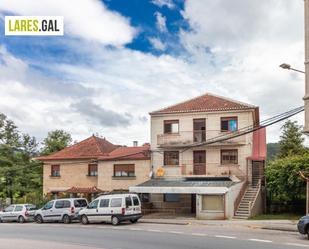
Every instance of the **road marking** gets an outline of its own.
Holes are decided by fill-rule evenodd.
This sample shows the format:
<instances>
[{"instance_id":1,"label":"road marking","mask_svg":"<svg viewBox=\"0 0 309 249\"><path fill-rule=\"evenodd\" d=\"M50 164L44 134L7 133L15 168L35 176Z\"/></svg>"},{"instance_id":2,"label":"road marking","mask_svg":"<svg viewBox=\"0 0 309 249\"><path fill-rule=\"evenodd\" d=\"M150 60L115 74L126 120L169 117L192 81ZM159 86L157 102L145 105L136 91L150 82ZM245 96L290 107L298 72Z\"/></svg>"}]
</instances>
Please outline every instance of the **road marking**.
<instances>
[{"instance_id":1,"label":"road marking","mask_svg":"<svg viewBox=\"0 0 309 249\"><path fill-rule=\"evenodd\" d=\"M197 236L207 236L207 234L199 233L193 233L190 235Z\"/></svg>"},{"instance_id":2,"label":"road marking","mask_svg":"<svg viewBox=\"0 0 309 249\"><path fill-rule=\"evenodd\" d=\"M236 239L236 237L232 236L219 235L215 235L215 237L220 238L225 238L232 239Z\"/></svg>"},{"instance_id":3,"label":"road marking","mask_svg":"<svg viewBox=\"0 0 309 249\"><path fill-rule=\"evenodd\" d=\"M177 231L169 231L169 233L178 234L183 234L183 232Z\"/></svg>"},{"instance_id":4,"label":"road marking","mask_svg":"<svg viewBox=\"0 0 309 249\"><path fill-rule=\"evenodd\" d=\"M255 239L248 239L251 241L261 242L268 243L272 243L272 241L271 240L267 240Z\"/></svg>"},{"instance_id":5,"label":"road marking","mask_svg":"<svg viewBox=\"0 0 309 249\"><path fill-rule=\"evenodd\" d=\"M140 228L129 228L129 230L138 231L142 231L142 229Z\"/></svg>"},{"instance_id":6,"label":"road marking","mask_svg":"<svg viewBox=\"0 0 309 249\"><path fill-rule=\"evenodd\" d=\"M294 243L285 243L285 245L297 246L304 247L309 247L309 245L302 244Z\"/></svg>"},{"instance_id":7,"label":"road marking","mask_svg":"<svg viewBox=\"0 0 309 249\"><path fill-rule=\"evenodd\" d=\"M147 229L147 231L152 232L163 232L161 230L151 229Z\"/></svg>"}]
</instances>

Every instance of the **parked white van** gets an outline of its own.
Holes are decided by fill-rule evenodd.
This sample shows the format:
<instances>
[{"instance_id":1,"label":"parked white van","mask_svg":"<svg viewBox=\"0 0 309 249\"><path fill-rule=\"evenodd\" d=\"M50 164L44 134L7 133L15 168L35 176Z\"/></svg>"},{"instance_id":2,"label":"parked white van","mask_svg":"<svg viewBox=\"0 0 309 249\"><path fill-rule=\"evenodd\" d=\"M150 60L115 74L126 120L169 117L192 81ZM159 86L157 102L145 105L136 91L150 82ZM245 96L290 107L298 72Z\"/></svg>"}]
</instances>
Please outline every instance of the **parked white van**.
<instances>
[{"instance_id":1,"label":"parked white van","mask_svg":"<svg viewBox=\"0 0 309 249\"><path fill-rule=\"evenodd\" d=\"M83 224L87 224L90 222L110 222L114 225L118 225L121 221L131 221L131 223L135 223L142 217L141 208L141 203L138 196L135 194L114 194L112 195L104 195L100 196L94 200L84 209L80 210L79 215L80 220Z\"/></svg>"},{"instance_id":2,"label":"parked white van","mask_svg":"<svg viewBox=\"0 0 309 249\"><path fill-rule=\"evenodd\" d=\"M68 198L64 199L60 199L52 200L47 203L40 209L38 209L35 213L35 221L38 223L42 223L46 221L61 221L65 223L69 223L73 220L77 219L78 217L78 213L82 208L87 207L88 201L84 198Z\"/></svg>"}]
</instances>

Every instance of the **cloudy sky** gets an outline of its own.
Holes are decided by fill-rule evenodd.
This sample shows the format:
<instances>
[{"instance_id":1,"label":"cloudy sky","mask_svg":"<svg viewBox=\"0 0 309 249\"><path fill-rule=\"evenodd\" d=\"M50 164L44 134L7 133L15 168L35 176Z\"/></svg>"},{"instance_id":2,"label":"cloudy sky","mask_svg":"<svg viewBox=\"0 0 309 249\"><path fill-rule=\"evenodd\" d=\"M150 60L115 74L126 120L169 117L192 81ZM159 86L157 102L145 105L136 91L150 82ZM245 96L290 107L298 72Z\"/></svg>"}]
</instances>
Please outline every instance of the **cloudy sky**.
<instances>
[{"instance_id":1,"label":"cloudy sky","mask_svg":"<svg viewBox=\"0 0 309 249\"><path fill-rule=\"evenodd\" d=\"M262 120L301 105L304 92L304 75L281 69L277 66L286 61L296 68L303 69L304 54L303 33L303 1L261 0L188 0L184 2L179 0L65 0L0 0L0 112L4 113L17 124L21 131L35 136L40 140L44 138L49 130L63 129L71 133L74 140L80 140L97 133L115 143L130 145L133 140L137 140L141 143L149 141L149 112L207 92L225 96L260 106ZM61 37L50 37L36 36L32 37L4 36L4 15L51 15L64 16L65 35ZM267 129L268 142L278 141L280 124ZM304 114L300 114L293 118L302 124Z\"/></svg>"}]
</instances>

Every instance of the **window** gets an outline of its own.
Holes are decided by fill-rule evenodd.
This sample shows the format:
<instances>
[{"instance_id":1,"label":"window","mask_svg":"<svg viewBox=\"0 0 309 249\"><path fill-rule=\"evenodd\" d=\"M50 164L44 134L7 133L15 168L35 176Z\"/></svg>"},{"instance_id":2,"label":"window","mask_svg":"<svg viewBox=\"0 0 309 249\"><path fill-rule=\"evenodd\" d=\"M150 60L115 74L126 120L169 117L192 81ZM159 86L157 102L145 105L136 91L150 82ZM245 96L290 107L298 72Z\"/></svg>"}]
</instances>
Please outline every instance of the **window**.
<instances>
[{"instance_id":1,"label":"window","mask_svg":"<svg viewBox=\"0 0 309 249\"><path fill-rule=\"evenodd\" d=\"M122 198L113 198L112 200L111 198L111 202L110 207L121 207L122 205Z\"/></svg>"},{"instance_id":2,"label":"window","mask_svg":"<svg viewBox=\"0 0 309 249\"><path fill-rule=\"evenodd\" d=\"M238 162L238 150L236 149L234 150L221 150L221 164L237 164Z\"/></svg>"},{"instance_id":3,"label":"window","mask_svg":"<svg viewBox=\"0 0 309 249\"><path fill-rule=\"evenodd\" d=\"M224 200L223 195L203 195L202 198L202 210L209 211L224 211Z\"/></svg>"},{"instance_id":4,"label":"window","mask_svg":"<svg viewBox=\"0 0 309 249\"><path fill-rule=\"evenodd\" d=\"M4 209L6 210L3 211L8 212L12 212L14 210L14 206L10 206Z\"/></svg>"},{"instance_id":5,"label":"window","mask_svg":"<svg viewBox=\"0 0 309 249\"><path fill-rule=\"evenodd\" d=\"M194 142L202 142L206 140L206 123L205 119L194 119L193 122L193 130L194 128L193 134L194 138Z\"/></svg>"},{"instance_id":6,"label":"window","mask_svg":"<svg viewBox=\"0 0 309 249\"><path fill-rule=\"evenodd\" d=\"M74 206L78 208L81 207L86 207L87 205L87 201L84 199L76 199L78 200L74 200Z\"/></svg>"},{"instance_id":7,"label":"window","mask_svg":"<svg viewBox=\"0 0 309 249\"><path fill-rule=\"evenodd\" d=\"M179 133L179 120L165 120L164 123L164 134L168 134Z\"/></svg>"},{"instance_id":8,"label":"window","mask_svg":"<svg viewBox=\"0 0 309 249\"><path fill-rule=\"evenodd\" d=\"M44 210L46 210L51 209L53 206L54 201L52 201L48 202L46 205L45 203Z\"/></svg>"},{"instance_id":9,"label":"window","mask_svg":"<svg viewBox=\"0 0 309 249\"><path fill-rule=\"evenodd\" d=\"M34 205L26 205L26 209L29 211L35 210L38 208Z\"/></svg>"},{"instance_id":10,"label":"window","mask_svg":"<svg viewBox=\"0 0 309 249\"><path fill-rule=\"evenodd\" d=\"M98 174L98 165L96 164L89 164L88 167L88 176L97 176Z\"/></svg>"},{"instance_id":11,"label":"window","mask_svg":"<svg viewBox=\"0 0 309 249\"><path fill-rule=\"evenodd\" d=\"M54 177L59 177L60 175L60 165L51 165L51 176Z\"/></svg>"},{"instance_id":12,"label":"window","mask_svg":"<svg viewBox=\"0 0 309 249\"><path fill-rule=\"evenodd\" d=\"M126 203L126 207L132 206L132 201L131 197L126 197L125 199Z\"/></svg>"},{"instance_id":13,"label":"window","mask_svg":"<svg viewBox=\"0 0 309 249\"><path fill-rule=\"evenodd\" d=\"M179 202L180 198L180 195L178 194L164 194L164 202Z\"/></svg>"},{"instance_id":14,"label":"window","mask_svg":"<svg viewBox=\"0 0 309 249\"><path fill-rule=\"evenodd\" d=\"M164 154L164 165L179 165L179 152L177 151L165 151Z\"/></svg>"},{"instance_id":15,"label":"window","mask_svg":"<svg viewBox=\"0 0 309 249\"><path fill-rule=\"evenodd\" d=\"M148 193L143 193L138 196L140 196L140 200L145 203L146 203L150 202L150 194Z\"/></svg>"},{"instance_id":16,"label":"window","mask_svg":"<svg viewBox=\"0 0 309 249\"><path fill-rule=\"evenodd\" d=\"M114 167L114 177L134 177L135 175L135 165L133 164L115 164Z\"/></svg>"},{"instance_id":17,"label":"window","mask_svg":"<svg viewBox=\"0 0 309 249\"><path fill-rule=\"evenodd\" d=\"M16 206L14 210L14 212L19 212L23 210L23 206Z\"/></svg>"},{"instance_id":18,"label":"window","mask_svg":"<svg viewBox=\"0 0 309 249\"><path fill-rule=\"evenodd\" d=\"M64 201L56 201L55 206L55 208L60 209L60 208L64 208Z\"/></svg>"},{"instance_id":19,"label":"window","mask_svg":"<svg viewBox=\"0 0 309 249\"><path fill-rule=\"evenodd\" d=\"M137 197L135 196L133 196L133 200L134 206L139 206L139 201Z\"/></svg>"},{"instance_id":20,"label":"window","mask_svg":"<svg viewBox=\"0 0 309 249\"><path fill-rule=\"evenodd\" d=\"M89 209L96 209L98 206L99 200L95 200L89 204Z\"/></svg>"},{"instance_id":21,"label":"window","mask_svg":"<svg viewBox=\"0 0 309 249\"><path fill-rule=\"evenodd\" d=\"M109 207L109 199L101 199L100 203L100 207L102 208Z\"/></svg>"},{"instance_id":22,"label":"window","mask_svg":"<svg viewBox=\"0 0 309 249\"><path fill-rule=\"evenodd\" d=\"M222 118L221 119L221 131L237 131L238 127L237 121L237 117L224 117Z\"/></svg>"}]
</instances>

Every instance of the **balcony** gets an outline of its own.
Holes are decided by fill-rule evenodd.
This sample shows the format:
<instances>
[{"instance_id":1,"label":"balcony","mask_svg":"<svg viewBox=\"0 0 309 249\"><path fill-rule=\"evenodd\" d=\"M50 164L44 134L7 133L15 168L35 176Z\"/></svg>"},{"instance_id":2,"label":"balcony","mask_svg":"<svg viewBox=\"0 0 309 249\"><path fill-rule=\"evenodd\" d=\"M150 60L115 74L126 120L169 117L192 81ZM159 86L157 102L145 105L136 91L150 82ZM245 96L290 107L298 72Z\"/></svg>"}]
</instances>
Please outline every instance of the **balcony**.
<instances>
[{"instance_id":1,"label":"balcony","mask_svg":"<svg viewBox=\"0 0 309 249\"><path fill-rule=\"evenodd\" d=\"M161 134L157 135L157 145L160 147L185 147L192 144L196 143L200 143L213 140L214 139L225 138L231 135L237 134L237 132L222 132L219 130L200 130L196 131L181 131L177 133L171 133ZM246 135L237 137L231 138L227 140L214 143L208 146L215 145L237 145L246 144Z\"/></svg>"},{"instance_id":2,"label":"balcony","mask_svg":"<svg viewBox=\"0 0 309 249\"><path fill-rule=\"evenodd\" d=\"M219 163L196 163L191 160L182 160L179 165L172 165L162 166L164 170L163 178L169 178L188 177L186 178L194 177L192 178L201 177L206 177L204 176L210 177L235 176L241 179L245 179L247 173L239 168L241 167L237 164L222 165Z\"/></svg>"}]
</instances>

